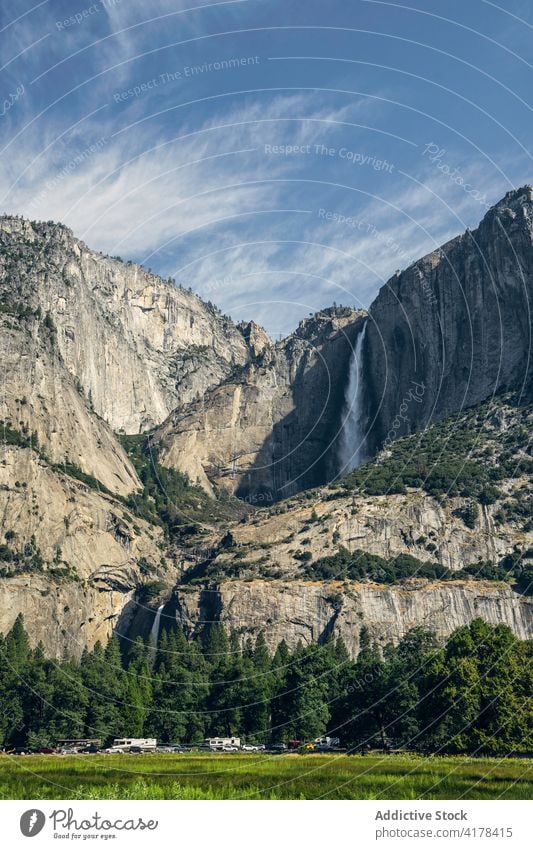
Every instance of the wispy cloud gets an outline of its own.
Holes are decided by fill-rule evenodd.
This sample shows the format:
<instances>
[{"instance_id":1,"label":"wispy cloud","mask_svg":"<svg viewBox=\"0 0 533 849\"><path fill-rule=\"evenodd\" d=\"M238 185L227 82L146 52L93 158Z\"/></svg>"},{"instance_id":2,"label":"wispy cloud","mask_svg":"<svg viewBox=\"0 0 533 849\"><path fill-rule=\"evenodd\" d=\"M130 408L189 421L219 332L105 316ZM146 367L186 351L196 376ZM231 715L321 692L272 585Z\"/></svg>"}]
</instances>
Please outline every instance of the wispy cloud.
<instances>
[{"instance_id":1,"label":"wispy cloud","mask_svg":"<svg viewBox=\"0 0 533 849\"><path fill-rule=\"evenodd\" d=\"M335 140L345 123L353 123L361 104L331 108L308 93L301 95L275 95L260 105L246 98L227 112L219 110L199 127L183 122L176 137L154 139L151 119L114 133L112 119L99 113L54 144L50 125L43 154L35 145L18 148L14 157L0 166L0 190L10 207L36 218L63 220L91 245L112 254L135 257L186 284L239 317L262 317L273 332L286 332L301 315L333 301L364 307L391 273L463 229L461 220L472 221L472 200L427 162L424 181L391 188L387 173L373 195L354 186L351 171L342 183L326 170L338 166L337 158L325 157L322 170L310 179L307 168L316 145ZM311 154L266 155L265 140L276 149L310 148ZM468 178L483 188L483 175L472 172Z\"/></svg>"},{"instance_id":2,"label":"wispy cloud","mask_svg":"<svg viewBox=\"0 0 533 849\"><path fill-rule=\"evenodd\" d=\"M497 153L473 142L440 119L433 121L433 102L420 111L401 111L406 82L379 76L379 84L369 85L353 76L370 73L348 63L311 65L267 61L272 53L298 54L300 40L313 39L310 54L321 54L323 33L298 29L258 34L268 23L259 4L156 0L148 6L139 0L106 0L100 11L66 27L57 23L74 12L67 2L44 3L22 17L18 1L6 0L1 11L10 36L3 40L0 61L11 62L2 78L7 94L20 79L25 91L2 116L4 134L0 164L0 208L37 218L62 220L94 248L139 260L193 288L239 317L261 317L273 332L287 332L303 314L334 301L366 306L390 274L480 219L486 210L422 152L428 129L447 140L446 165L460 168L464 178L492 203L512 185L506 174L528 173L528 154L509 148L509 135ZM221 66L219 60L254 55L260 43L258 63ZM293 19L285 4L276 4L281 26ZM279 38L285 49L272 50L272 39ZM178 74L191 65L199 69L190 75ZM368 90L369 97L350 93Z\"/></svg>"}]
</instances>

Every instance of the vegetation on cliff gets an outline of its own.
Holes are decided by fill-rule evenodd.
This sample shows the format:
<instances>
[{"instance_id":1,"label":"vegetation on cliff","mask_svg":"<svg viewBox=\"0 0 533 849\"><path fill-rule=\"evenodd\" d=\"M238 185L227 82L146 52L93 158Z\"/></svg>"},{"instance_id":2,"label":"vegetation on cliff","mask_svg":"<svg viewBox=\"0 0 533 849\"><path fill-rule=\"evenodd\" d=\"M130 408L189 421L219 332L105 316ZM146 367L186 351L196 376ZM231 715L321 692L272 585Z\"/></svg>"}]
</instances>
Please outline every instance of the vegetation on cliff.
<instances>
[{"instance_id":1,"label":"vegetation on cliff","mask_svg":"<svg viewBox=\"0 0 533 849\"><path fill-rule=\"evenodd\" d=\"M344 547L334 554L320 558L306 565L304 573L308 578L326 580L345 580L370 581L382 584L394 584L410 578L418 578L434 580L490 580L516 583L518 588L527 594L533 593L533 567L524 563L524 555L517 551L515 555L509 555L496 565L490 562L481 562L464 567L460 570L451 570L431 561L422 561L410 554L402 554L388 559L360 550L350 552ZM533 552L527 551L528 556L532 556Z\"/></svg>"},{"instance_id":2,"label":"vegetation on cliff","mask_svg":"<svg viewBox=\"0 0 533 849\"><path fill-rule=\"evenodd\" d=\"M159 463L157 448L152 444L149 433L139 435L119 435L119 440L133 464L142 484L142 491L130 496L126 501L127 506L137 515L151 523L161 525L165 530L169 538L185 542L191 538L202 534L204 525L217 525L240 518L250 511L250 507L235 498L221 496L215 499L209 496L201 487L191 484L187 476L174 469L164 467Z\"/></svg>"},{"instance_id":3,"label":"vegetation on cliff","mask_svg":"<svg viewBox=\"0 0 533 849\"><path fill-rule=\"evenodd\" d=\"M333 486L348 493L356 491L370 495L381 495L406 492L408 488L419 488L440 499L457 496L471 499L481 505L493 504L502 497L501 482L530 475L533 470L530 439L533 423L533 405L516 406L511 397L506 396L456 414L431 425L420 433L398 439L392 443L374 459L360 466ZM527 495L529 509L533 502L531 490L528 486ZM530 528L532 519L523 514L523 522ZM510 497L508 508L513 514L512 502L517 499Z\"/></svg>"}]
</instances>

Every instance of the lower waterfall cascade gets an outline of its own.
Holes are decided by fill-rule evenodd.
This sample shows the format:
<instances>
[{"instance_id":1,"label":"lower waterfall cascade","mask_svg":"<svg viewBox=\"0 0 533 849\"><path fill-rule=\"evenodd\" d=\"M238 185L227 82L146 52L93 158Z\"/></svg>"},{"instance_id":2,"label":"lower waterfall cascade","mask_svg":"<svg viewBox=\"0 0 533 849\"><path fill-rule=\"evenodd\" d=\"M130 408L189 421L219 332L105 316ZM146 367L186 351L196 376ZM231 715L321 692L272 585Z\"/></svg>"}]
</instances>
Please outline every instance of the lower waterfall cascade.
<instances>
[{"instance_id":1,"label":"lower waterfall cascade","mask_svg":"<svg viewBox=\"0 0 533 849\"><path fill-rule=\"evenodd\" d=\"M165 604L161 604L158 608L156 612L150 633L149 643L152 648L157 649L159 635L161 614Z\"/></svg>"},{"instance_id":2,"label":"lower waterfall cascade","mask_svg":"<svg viewBox=\"0 0 533 849\"><path fill-rule=\"evenodd\" d=\"M363 463L367 459L364 446L365 440L365 435L363 427L363 410L362 406L364 393L363 358L363 348L367 325L366 320L358 335L350 360L349 377L345 392L344 403L342 418L343 422L339 443L338 460L339 472L342 476Z\"/></svg>"}]
</instances>

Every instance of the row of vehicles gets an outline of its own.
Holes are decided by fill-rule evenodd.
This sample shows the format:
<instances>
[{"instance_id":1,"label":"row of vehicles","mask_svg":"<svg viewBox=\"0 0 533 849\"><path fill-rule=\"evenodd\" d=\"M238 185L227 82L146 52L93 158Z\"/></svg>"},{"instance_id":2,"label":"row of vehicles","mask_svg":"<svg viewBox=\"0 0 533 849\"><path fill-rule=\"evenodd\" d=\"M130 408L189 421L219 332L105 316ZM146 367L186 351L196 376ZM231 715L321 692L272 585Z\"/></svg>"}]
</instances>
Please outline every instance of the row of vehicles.
<instances>
[{"instance_id":1,"label":"row of vehicles","mask_svg":"<svg viewBox=\"0 0 533 849\"><path fill-rule=\"evenodd\" d=\"M108 747L103 747L101 739L93 738L78 738L74 739L59 739L55 748L47 747L34 748L26 747L19 747L5 752L11 754L61 754L65 755L78 754L92 754L101 753L118 754L127 752L136 753L154 752L158 750L156 738L115 738L112 745ZM185 751L185 747L176 746L172 749Z\"/></svg>"},{"instance_id":2,"label":"row of vehicles","mask_svg":"<svg viewBox=\"0 0 533 849\"><path fill-rule=\"evenodd\" d=\"M8 754L60 754L64 755L104 753L109 754L123 754L166 753L173 754L190 752L193 747L178 744L172 745L158 745L156 738L124 738L115 738L111 746L103 747L100 739L91 738L66 739L58 740L56 748L42 747L35 749L25 747L9 750ZM302 751L309 752L325 752L339 750L340 742L337 737L323 737L309 743L298 740L289 740L287 744L281 743L274 743L263 745L257 745L241 742L240 737L214 737L205 739L202 745L194 746L194 750L214 752L264 752L277 753Z\"/></svg>"},{"instance_id":3,"label":"row of vehicles","mask_svg":"<svg viewBox=\"0 0 533 849\"><path fill-rule=\"evenodd\" d=\"M255 745L242 743L239 737L224 737L207 738L201 748L211 751L234 752L238 751L245 752L258 752L263 751L275 753L303 751L308 752L331 752L340 750L340 738L331 736L325 736L310 742L303 741L295 739L291 740L286 743L272 743L264 745Z\"/></svg>"},{"instance_id":4,"label":"row of vehicles","mask_svg":"<svg viewBox=\"0 0 533 849\"><path fill-rule=\"evenodd\" d=\"M318 753L323 752L332 752L340 750L340 740L338 737L326 736L316 739L312 742L301 741L296 739L287 741L287 749L290 751L295 751L314 752Z\"/></svg>"}]
</instances>

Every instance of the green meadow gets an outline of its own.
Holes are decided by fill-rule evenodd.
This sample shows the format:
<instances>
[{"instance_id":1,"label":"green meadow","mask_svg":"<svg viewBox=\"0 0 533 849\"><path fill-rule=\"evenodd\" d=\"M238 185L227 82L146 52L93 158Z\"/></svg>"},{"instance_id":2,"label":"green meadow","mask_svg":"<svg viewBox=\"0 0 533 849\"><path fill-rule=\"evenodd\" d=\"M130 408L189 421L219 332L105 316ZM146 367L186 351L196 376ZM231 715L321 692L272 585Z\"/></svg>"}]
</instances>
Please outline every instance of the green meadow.
<instances>
[{"instance_id":1,"label":"green meadow","mask_svg":"<svg viewBox=\"0 0 533 849\"><path fill-rule=\"evenodd\" d=\"M222 754L187 753L156 755L20 756L0 755L0 796L7 799L335 799L533 799L533 759L513 759L384 755L349 756L345 755L308 755Z\"/></svg>"}]
</instances>

